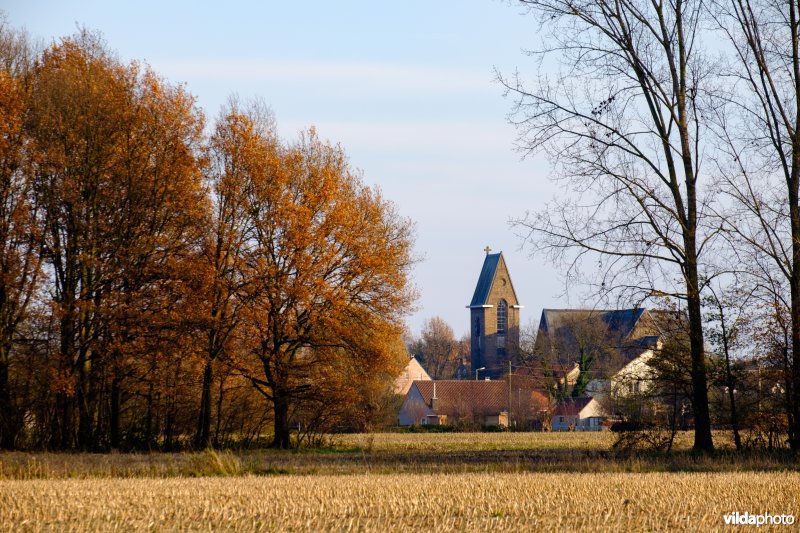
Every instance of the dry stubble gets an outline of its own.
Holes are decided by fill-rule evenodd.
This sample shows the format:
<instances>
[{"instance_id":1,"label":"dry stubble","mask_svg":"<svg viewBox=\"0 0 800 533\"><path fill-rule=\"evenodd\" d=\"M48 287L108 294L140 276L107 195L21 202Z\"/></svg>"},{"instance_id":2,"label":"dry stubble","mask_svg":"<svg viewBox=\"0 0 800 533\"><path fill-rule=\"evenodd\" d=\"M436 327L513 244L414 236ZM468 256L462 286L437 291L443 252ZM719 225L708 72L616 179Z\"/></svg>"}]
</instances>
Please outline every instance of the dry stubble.
<instances>
[{"instance_id":1,"label":"dry stubble","mask_svg":"<svg viewBox=\"0 0 800 533\"><path fill-rule=\"evenodd\" d=\"M185 479L35 480L0 481L0 530L73 529L77 530L182 529L209 530L231 529L338 530L456 529L460 530L521 529L693 530L725 527L722 515L734 511L800 514L800 473L788 473L500 474L471 473L443 475L414 474L331 476L291 476Z\"/></svg>"}]
</instances>

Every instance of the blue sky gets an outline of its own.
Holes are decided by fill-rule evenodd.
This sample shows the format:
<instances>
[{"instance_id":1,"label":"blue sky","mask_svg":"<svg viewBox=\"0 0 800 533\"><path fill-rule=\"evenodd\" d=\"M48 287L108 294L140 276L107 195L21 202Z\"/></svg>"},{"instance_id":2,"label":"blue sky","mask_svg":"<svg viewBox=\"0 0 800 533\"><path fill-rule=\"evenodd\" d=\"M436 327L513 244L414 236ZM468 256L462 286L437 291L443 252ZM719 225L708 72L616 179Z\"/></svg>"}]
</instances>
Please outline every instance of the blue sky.
<instances>
[{"instance_id":1,"label":"blue sky","mask_svg":"<svg viewBox=\"0 0 800 533\"><path fill-rule=\"evenodd\" d=\"M322 137L343 144L354 166L363 170L366 183L379 186L386 197L397 203L402 214L417 222L417 252L423 259L415 268L414 281L420 292L419 310L407 319L410 329L417 334L424 319L438 314L448 321L458 335L468 332L468 305L480 271L486 246L504 252L523 311L523 322L538 320L542 308L568 306L557 272L541 257L531 261L508 225L508 219L541 207L557 190L547 179L550 167L544 158L522 159L513 149L516 131L504 120L512 103L502 98L502 88L492 80L494 66L508 74L518 67L522 73L533 75L535 66L521 51L536 44L537 24L508 3L489 0L331 1L200 2L7 0L2 7L13 27L25 27L33 36L48 41L74 32L79 24L100 31L122 60L144 60L169 81L185 83L212 120L229 94L262 98L274 111L282 136L292 138L302 129L314 125Z\"/></svg>"}]
</instances>

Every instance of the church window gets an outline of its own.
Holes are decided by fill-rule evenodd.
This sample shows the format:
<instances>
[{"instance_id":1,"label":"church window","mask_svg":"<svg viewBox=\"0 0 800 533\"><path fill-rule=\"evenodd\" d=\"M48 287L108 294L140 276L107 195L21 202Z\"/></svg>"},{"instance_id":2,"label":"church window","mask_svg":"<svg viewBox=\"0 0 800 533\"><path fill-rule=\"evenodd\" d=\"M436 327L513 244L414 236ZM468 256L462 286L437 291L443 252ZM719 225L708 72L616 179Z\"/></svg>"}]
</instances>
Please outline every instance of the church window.
<instances>
[{"instance_id":1,"label":"church window","mask_svg":"<svg viewBox=\"0 0 800 533\"><path fill-rule=\"evenodd\" d=\"M476 338L480 337L481 330L480 325L480 319L476 317L475 320L475 336Z\"/></svg>"},{"instance_id":2,"label":"church window","mask_svg":"<svg viewBox=\"0 0 800 533\"><path fill-rule=\"evenodd\" d=\"M506 334L508 313L508 308L507 303L503 298L498 302L497 309L497 336L503 336Z\"/></svg>"}]
</instances>

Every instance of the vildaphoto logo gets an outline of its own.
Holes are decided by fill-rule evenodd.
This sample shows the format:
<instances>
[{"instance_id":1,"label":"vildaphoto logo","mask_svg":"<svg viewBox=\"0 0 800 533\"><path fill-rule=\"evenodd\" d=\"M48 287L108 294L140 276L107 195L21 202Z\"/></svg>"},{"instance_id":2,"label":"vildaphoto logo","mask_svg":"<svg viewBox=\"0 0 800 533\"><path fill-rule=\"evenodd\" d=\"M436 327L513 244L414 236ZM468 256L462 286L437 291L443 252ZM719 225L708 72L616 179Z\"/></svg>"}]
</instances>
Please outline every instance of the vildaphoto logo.
<instances>
[{"instance_id":1,"label":"vildaphoto logo","mask_svg":"<svg viewBox=\"0 0 800 533\"><path fill-rule=\"evenodd\" d=\"M762 525L791 525L795 523L795 518L793 515L781 514L771 514L767 513L759 514L752 514L748 512L741 513L737 512L727 514L723 515L724 521L726 525L754 525L758 527Z\"/></svg>"}]
</instances>

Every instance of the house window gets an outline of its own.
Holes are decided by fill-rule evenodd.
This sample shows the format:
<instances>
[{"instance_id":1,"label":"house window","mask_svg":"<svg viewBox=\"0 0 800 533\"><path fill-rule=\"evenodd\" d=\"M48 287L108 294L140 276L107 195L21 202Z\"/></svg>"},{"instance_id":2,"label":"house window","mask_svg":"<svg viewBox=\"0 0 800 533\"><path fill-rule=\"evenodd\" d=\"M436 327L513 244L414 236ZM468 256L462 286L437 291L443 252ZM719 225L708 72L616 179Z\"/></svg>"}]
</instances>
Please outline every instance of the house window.
<instances>
[{"instance_id":1,"label":"house window","mask_svg":"<svg viewBox=\"0 0 800 533\"><path fill-rule=\"evenodd\" d=\"M497 336L505 336L507 328L508 308L507 302L502 298L497 305Z\"/></svg>"}]
</instances>

